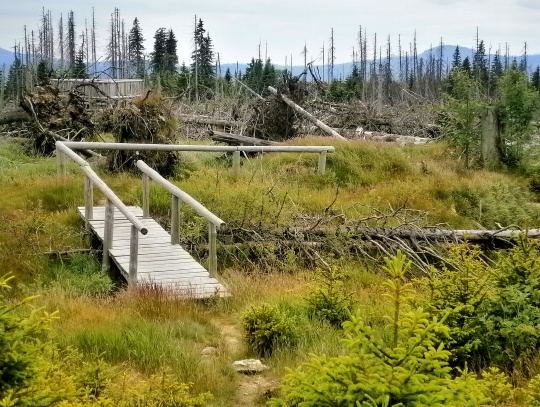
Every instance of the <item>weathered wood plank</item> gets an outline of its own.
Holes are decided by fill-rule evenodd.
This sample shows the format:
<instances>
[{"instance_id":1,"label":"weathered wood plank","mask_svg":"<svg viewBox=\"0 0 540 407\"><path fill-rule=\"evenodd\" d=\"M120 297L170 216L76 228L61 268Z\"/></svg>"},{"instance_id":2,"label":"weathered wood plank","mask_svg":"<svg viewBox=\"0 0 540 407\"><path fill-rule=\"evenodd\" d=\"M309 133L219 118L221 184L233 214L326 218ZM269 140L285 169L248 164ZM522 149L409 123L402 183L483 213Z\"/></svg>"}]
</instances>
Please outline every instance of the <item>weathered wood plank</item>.
<instances>
[{"instance_id":1,"label":"weathered wood plank","mask_svg":"<svg viewBox=\"0 0 540 407\"><path fill-rule=\"evenodd\" d=\"M171 244L171 236L156 221L150 218L142 219L142 209L137 207L128 207L131 213L144 221L145 227L148 231L148 235L139 235L137 249L134 253L133 243L133 225L117 208L109 213L109 220L113 222L112 247L109 251L109 255L125 278L132 283L158 285L175 296L194 298L204 298L216 295L223 296L229 295L228 291L217 279L210 277L209 272L178 244ZM97 206L92 208L93 219L88 221L91 230L101 239L105 238L106 212L104 207ZM77 209L83 220L89 208L81 207Z\"/></svg>"}]
</instances>

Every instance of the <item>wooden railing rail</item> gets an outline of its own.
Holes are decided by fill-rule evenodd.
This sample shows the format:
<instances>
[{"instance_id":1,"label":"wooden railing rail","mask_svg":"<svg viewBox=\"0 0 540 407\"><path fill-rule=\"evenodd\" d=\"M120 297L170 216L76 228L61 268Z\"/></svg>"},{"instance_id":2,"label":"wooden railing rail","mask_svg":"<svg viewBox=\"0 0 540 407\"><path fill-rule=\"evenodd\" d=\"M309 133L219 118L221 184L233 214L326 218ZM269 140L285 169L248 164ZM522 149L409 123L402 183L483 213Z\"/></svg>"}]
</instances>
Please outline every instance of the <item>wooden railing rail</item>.
<instances>
[{"instance_id":1,"label":"wooden railing rail","mask_svg":"<svg viewBox=\"0 0 540 407\"><path fill-rule=\"evenodd\" d=\"M95 186L105 195L106 199L103 248L103 261L102 268L106 271L110 270L111 261L109 252L112 247L114 227L114 211L115 207L131 222L130 249L130 258L128 275L130 284L136 283L137 279L138 237L138 233L146 235L148 230L139 219L129 211L125 205L96 173L92 169L88 163L62 142L56 141L56 151L58 163L58 170L60 175L65 175L66 171L65 158L68 157L80 166L85 175L85 229L90 230L90 222L93 218L93 187Z\"/></svg>"},{"instance_id":2,"label":"wooden railing rail","mask_svg":"<svg viewBox=\"0 0 540 407\"><path fill-rule=\"evenodd\" d=\"M82 149L103 150L145 151L196 151L219 152L233 152L233 172L236 178L240 167L240 152L258 152L262 153L267 152L294 152L319 153L318 169L318 173L323 175L326 168L326 161L327 153L336 151L334 146L236 146L193 145L146 144L128 143L80 142L63 142L68 148L80 150Z\"/></svg>"},{"instance_id":3,"label":"wooden railing rail","mask_svg":"<svg viewBox=\"0 0 540 407\"><path fill-rule=\"evenodd\" d=\"M209 223L209 255L208 268L211 276L217 275L217 231L225 222L214 214L188 194L164 178L156 171L141 160L137 160L136 164L143 174L142 176L143 182L143 217L149 217L149 181L152 180L172 194L171 211L171 244L179 244L179 231L180 209L181 203L185 203L200 215L207 219Z\"/></svg>"}]
</instances>

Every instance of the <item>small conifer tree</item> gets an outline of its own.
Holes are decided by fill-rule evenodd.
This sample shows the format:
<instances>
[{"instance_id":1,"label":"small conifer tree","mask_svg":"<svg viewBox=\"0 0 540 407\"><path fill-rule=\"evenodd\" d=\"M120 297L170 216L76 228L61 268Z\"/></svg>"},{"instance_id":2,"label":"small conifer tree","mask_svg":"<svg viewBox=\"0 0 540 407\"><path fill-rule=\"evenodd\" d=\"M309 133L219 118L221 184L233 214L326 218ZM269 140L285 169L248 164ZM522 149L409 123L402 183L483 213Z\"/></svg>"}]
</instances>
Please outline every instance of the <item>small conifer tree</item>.
<instances>
[{"instance_id":1,"label":"small conifer tree","mask_svg":"<svg viewBox=\"0 0 540 407\"><path fill-rule=\"evenodd\" d=\"M330 358L312 355L311 361L286 376L283 388L284 398L271 400L271 406L372 406L438 407L449 406L481 406L487 401L473 377L466 372L454 380L447 362L450 354L439 339L448 334L448 327L444 325L444 318L431 317L421 308L412 309L410 303L413 293L412 284L405 282L406 273L411 264L399 250L394 258L385 260L389 278L385 285L389 291L386 297L391 301L393 313L386 317L390 338L387 342L357 316L344 323L346 337L343 341L347 351L344 355Z\"/></svg>"}]
</instances>

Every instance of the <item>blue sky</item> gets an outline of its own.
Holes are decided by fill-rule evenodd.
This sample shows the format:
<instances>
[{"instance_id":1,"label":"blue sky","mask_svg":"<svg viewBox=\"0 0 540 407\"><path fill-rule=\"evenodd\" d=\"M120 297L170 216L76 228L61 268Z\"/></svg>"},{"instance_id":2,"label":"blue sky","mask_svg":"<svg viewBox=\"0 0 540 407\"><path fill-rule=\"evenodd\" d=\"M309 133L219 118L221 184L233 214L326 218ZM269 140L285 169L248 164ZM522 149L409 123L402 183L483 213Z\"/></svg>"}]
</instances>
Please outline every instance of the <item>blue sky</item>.
<instances>
[{"instance_id":1,"label":"blue sky","mask_svg":"<svg viewBox=\"0 0 540 407\"><path fill-rule=\"evenodd\" d=\"M365 27L369 39L368 52L373 53L373 33L378 33L378 46L384 45L391 36L393 52L397 54L397 41L400 34L403 47L407 49L416 29L419 52L427 49L431 44L437 45L441 36L446 44L457 44L468 47L473 47L477 26L481 37L493 51L508 41L512 54L520 54L526 40L529 54L540 53L540 0L290 0L198 0L157 0L151 1L129 0L83 2L48 0L45 7L52 12L55 25L62 12L64 16L73 9L78 30L83 30L85 18L90 19L93 5L95 9L98 32L98 46L103 50L107 42L109 18L115 6L119 8L128 28L137 16L142 26L148 52L152 51L152 36L158 27L173 28L177 37L180 62L189 60L194 15L201 17L212 38L222 63L243 62L257 55L260 43L263 57L267 46L268 54L275 63L282 64L292 56L293 63L300 65L303 61L302 50L306 43L309 60L319 60L323 43L328 46L331 28L334 29L337 62L351 61L352 47L357 48L358 25ZM23 37L23 26L37 31L42 5L34 0L20 0L3 3L0 18L0 47L10 49L15 41Z\"/></svg>"}]
</instances>

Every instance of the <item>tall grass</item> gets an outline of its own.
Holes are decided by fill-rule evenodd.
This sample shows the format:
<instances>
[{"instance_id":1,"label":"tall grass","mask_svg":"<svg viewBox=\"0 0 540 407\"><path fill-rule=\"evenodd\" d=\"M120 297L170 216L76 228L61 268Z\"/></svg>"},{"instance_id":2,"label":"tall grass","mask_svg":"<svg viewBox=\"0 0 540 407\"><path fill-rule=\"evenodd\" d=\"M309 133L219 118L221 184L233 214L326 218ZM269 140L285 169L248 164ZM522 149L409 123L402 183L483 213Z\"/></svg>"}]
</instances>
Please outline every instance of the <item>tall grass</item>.
<instances>
[{"instance_id":1,"label":"tall grass","mask_svg":"<svg viewBox=\"0 0 540 407\"><path fill-rule=\"evenodd\" d=\"M211 391L217 398L217 405L229 405L237 386L230 365L232 356L255 356L246 350L239 355L228 353L219 326L227 323L239 328L242 313L251 306L265 302L277 304L295 320L300 333L296 347L278 350L267 362L273 369L268 375L278 375L306 360L309 353L333 355L341 353L341 331L309 317L305 299L314 287L313 271L299 265L294 249L283 253L283 261L270 263L270 267L245 267L246 261L239 256L235 268L220 269L221 277L231 289L231 298L197 302L178 299L155 287L141 287L136 290L118 291L100 269L92 254L50 258L46 253L89 247L84 240L83 225L74 208L83 205L83 177L78 168L70 165L67 178L58 179L55 159L26 156L20 146L0 140L0 179L2 186L0 197L0 217L5 231L0 236L0 258L4 271L17 273L21 285L13 295L43 294L34 304L50 311L59 310L61 318L54 327L54 339L64 347L77 347L89 359L99 355L112 364L129 366L144 376L170 367L181 380L194 382L194 392ZM428 212L422 224L429 225L444 223L452 227L493 227L515 223L531 227L539 225L538 209L526 187L526 180L517 175L482 171L464 170L449 155L444 144L402 147L362 142L336 143L331 139L295 139L290 144L336 144L336 152L328 155L327 173L321 177L316 172L317 154L267 154L244 160L238 180L233 178L229 160L205 153L185 153L175 183L226 221L230 229L267 230L298 226L312 227L321 217L332 218L334 227L345 220L356 220L373 214L372 209L384 211L402 206ZM348 287L358 304L358 313L382 335L386 334L382 315L387 313L387 305L382 298L381 277L372 269L370 260L351 257L323 259L345 270L349 276ZM96 170L127 205L141 205L141 181L139 175L106 173ZM194 245L189 250L206 246L207 222L183 205L181 220L183 242ZM170 195L161 188L151 185L151 213L167 228L170 217ZM205 346L217 346L217 357L203 359L200 352ZM269 257L276 254L269 250L260 254ZM96 190L95 202L103 198Z\"/></svg>"}]
</instances>

